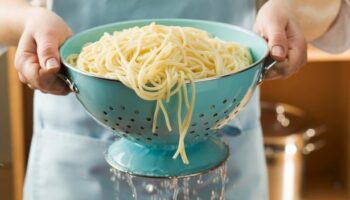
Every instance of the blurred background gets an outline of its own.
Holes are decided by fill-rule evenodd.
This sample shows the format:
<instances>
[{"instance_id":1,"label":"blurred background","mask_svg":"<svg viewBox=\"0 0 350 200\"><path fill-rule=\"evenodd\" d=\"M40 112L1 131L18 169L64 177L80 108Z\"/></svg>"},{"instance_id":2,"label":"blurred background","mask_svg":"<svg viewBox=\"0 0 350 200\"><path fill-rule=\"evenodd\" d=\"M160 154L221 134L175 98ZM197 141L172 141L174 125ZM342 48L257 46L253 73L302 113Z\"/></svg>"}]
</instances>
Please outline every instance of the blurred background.
<instances>
[{"instance_id":1,"label":"blurred background","mask_svg":"<svg viewBox=\"0 0 350 200\"><path fill-rule=\"evenodd\" d=\"M350 52L335 56L324 53L310 46L308 64L298 73L289 79L265 82L261 87L261 98L264 103L262 120L264 128L265 150L269 172L269 176L271 200L317 200L328 199L337 200L350 199L350 148L347 144L350 137ZM14 50L12 48L8 53L0 57L0 192L1 200L20 200L32 133L32 91L20 83L14 70L13 63Z\"/></svg>"}]
</instances>

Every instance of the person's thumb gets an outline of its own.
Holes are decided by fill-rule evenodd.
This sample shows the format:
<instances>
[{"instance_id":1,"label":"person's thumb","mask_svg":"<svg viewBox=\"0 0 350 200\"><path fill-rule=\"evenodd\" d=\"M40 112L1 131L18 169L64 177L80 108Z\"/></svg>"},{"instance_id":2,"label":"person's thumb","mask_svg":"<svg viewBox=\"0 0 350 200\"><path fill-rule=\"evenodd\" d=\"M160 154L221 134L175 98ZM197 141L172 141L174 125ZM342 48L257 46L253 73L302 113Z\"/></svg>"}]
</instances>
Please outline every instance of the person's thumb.
<instances>
[{"instance_id":1,"label":"person's thumb","mask_svg":"<svg viewBox=\"0 0 350 200\"><path fill-rule=\"evenodd\" d=\"M281 22L280 24L278 20L275 20L275 21L265 28L266 37L267 37L271 56L276 60L281 61L282 61L286 58L288 49L288 43L286 29L286 24L282 23Z\"/></svg>"},{"instance_id":2,"label":"person's thumb","mask_svg":"<svg viewBox=\"0 0 350 200\"><path fill-rule=\"evenodd\" d=\"M35 38L37 46L37 51L39 62L41 67L46 70L54 73L58 71L60 67L60 62L58 48L58 39L56 38L54 33L48 33L50 32L46 33L38 34Z\"/></svg>"}]
</instances>

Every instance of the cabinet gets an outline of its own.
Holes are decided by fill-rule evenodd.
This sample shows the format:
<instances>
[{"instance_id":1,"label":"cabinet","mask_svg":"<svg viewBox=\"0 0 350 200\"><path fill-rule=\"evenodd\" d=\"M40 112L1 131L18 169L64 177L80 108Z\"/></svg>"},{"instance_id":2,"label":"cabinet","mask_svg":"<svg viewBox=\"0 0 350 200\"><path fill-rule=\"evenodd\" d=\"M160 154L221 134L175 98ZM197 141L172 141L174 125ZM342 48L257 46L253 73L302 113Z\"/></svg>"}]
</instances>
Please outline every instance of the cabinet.
<instances>
[{"instance_id":1,"label":"cabinet","mask_svg":"<svg viewBox=\"0 0 350 200\"><path fill-rule=\"evenodd\" d=\"M8 51L7 56L7 69L8 85L9 111L11 134L12 170L13 196L13 200L22 200L22 195L26 164L31 140L32 132L32 118L33 92L27 87L20 83L17 72L15 70L14 65L14 61L15 49L12 48Z\"/></svg>"}]
</instances>

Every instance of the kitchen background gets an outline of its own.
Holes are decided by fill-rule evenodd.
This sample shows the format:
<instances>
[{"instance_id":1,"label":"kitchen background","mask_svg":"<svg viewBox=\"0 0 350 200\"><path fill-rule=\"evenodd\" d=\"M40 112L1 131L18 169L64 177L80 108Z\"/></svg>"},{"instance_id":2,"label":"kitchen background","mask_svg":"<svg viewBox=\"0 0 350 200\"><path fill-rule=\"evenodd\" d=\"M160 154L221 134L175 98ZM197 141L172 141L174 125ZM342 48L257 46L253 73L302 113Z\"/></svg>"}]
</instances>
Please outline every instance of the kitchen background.
<instances>
[{"instance_id":1,"label":"kitchen background","mask_svg":"<svg viewBox=\"0 0 350 200\"><path fill-rule=\"evenodd\" d=\"M270 81L262 84L262 101L287 103L298 107L307 113L316 123L325 125L327 129L315 140L326 142L324 146L304 157L302 165L304 170L300 175L302 179L295 187L301 187L301 200L318 200L327 199L337 200L350 199L350 149L348 143L350 136L350 52L336 56L323 53L313 48L309 48L309 62L299 73L286 80ZM17 78L17 74L14 70L12 60L14 52L12 49L9 53L0 57L0 186L0 200L21 200L21 193L26 163L32 131L32 92L20 83ZM269 193L277 193L281 197L277 200L290 199L298 199L291 196L292 192L287 188L293 184L293 180L282 180L283 176L288 176L291 172L287 170L279 179L269 179L273 182L283 181L281 184L288 184L284 187L272 187ZM282 155L279 159L280 164L273 162L278 166L283 166L285 154L289 152L282 148ZM288 194L283 196L283 190L287 190ZM289 121L292 126L294 121Z\"/></svg>"},{"instance_id":2,"label":"kitchen background","mask_svg":"<svg viewBox=\"0 0 350 200\"><path fill-rule=\"evenodd\" d=\"M9 199L13 199L13 186L11 164L11 144L9 116L9 112L8 105L9 105L8 90L7 69L6 64L6 56L1 56L0 59L0 194L5 200Z\"/></svg>"}]
</instances>

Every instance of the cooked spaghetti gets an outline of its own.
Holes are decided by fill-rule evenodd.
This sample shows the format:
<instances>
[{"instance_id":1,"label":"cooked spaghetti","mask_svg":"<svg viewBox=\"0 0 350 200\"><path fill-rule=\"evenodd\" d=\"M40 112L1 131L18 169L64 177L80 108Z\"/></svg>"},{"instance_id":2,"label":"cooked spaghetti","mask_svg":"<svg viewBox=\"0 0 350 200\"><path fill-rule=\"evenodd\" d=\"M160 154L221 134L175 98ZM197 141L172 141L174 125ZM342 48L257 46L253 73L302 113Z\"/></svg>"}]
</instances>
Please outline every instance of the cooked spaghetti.
<instances>
[{"instance_id":1,"label":"cooked spaghetti","mask_svg":"<svg viewBox=\"0 0 350 200\"><path fill-rule=\"evenodd\" d=\"M178 94L178 109L177 116L179 132L179 141L177 149L173 157L175 159L179 154L185 164L189 163L185 150L185 137L190 124L194 107L195 97L195 80L227 74L247 67L252 63L252 59L249 49L233 42L225 42L215 37L211 37L207 32L195 28L187 27L170 26L158 25L154 23L146 26L127 29L121 31L117 31L112 34L106 33L96 42L86 44L82 49L79 55L72 55L67 58L68 63L83 71L103 77L106 77L118 80L128 87L134 90L139 97L145 100L156 101L156 106L154 114L152 132L156 131L157 120L159 111L163 112L168 130L171 131L172 129L167 111L164 106L164 100L167 102L173 95ZM191 99L187 94L186 81L191 82ZM187 109L183 120L181 113L183 103Z\"/></svg>"}]
</instances>

